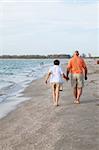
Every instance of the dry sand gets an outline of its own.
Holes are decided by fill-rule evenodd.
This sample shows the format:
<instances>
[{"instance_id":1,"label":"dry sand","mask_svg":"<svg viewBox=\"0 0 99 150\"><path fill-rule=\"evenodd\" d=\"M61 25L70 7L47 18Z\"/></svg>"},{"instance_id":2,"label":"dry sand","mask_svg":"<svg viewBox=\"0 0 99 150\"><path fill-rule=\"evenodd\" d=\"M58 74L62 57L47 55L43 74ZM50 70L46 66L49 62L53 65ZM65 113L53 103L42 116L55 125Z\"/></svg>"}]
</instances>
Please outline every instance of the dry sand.
<instances>
[{"instance_id":1,"label":"dry sand","mask_svg":"<svg viewBox=\"0 0 99 150\"><path fill-rule=\"evenodd\" d=\"M73 104L73 97L70 84L70 81L64 83L64 90L60 94L60 106L58 107L53 106L52 101L51 92L49 84L45 86L44 78L32 82L32 83L23 93L25 97L30 97L30 100L23 103L18 106L17 109L8 114L8 115L0 120L0 150L99 150L99 92L98 94L99 88L99 65L96 65L96 60L91 60L88 64L89 74L88 79L85 83L83 94L81 98L81 104Z\"/></svg>"}]
</instances>

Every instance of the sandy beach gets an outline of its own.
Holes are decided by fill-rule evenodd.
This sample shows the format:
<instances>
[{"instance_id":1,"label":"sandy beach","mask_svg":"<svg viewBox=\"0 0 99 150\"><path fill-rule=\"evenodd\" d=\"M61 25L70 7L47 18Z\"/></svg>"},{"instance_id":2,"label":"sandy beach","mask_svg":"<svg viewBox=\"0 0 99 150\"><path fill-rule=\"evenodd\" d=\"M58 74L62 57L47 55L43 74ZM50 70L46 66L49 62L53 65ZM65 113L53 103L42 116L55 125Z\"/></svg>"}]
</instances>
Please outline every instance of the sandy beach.
<instances>
[{"instance_id":1,"label":"sandy beach","mask_svg":"<svg viewBox=\"0 0 99 150\"><path fill-rule=\"evenodd\" d=\"M33 81L29 87L27 87L23 94L23 97L30 97L30 99L18 105L17 109L11 112L5 117L0 120L0 150L99 150L99 66L96 62L96 60L87 60L88 70L88 79L89 80L85 81L85 85L81 99L81 104L73 104L73 97L71 89L70 81L65 81L63 86L63 90L60 94L60 106L57 107L53 106L52 101L50 85L44 83L44 77L38 80Z\"/></svg>"}]
</instances>

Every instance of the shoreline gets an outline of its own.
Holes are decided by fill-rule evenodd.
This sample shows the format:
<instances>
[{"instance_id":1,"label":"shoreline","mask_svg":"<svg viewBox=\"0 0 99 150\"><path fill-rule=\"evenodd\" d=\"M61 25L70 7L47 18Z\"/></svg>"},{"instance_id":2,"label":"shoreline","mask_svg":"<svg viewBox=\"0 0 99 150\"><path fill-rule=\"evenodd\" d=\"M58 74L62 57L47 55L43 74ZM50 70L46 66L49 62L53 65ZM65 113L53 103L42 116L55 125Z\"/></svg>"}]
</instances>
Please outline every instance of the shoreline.
<instances>
[{"instance_id":1,"label":"shoreline","mask_svg":"<svg viewBox=\"0 0 99 150\"><path fill-rule=\"evenodd\" d=\"M19 104L17 108L9 113L9 114L0 120L0 150L9 150L7 149L16 150L57 150L64 149L72 150L70 149L77 150L98 150L99 146L99 141L98 143L99 135L99 97L98 93L99 85L99 69L97 65L91 63L88 64L89 70L88 81L86 81L82 97L81 98L81 104L77 105L73 104L73 99L70 82L65 82L64 80L63 90L60 94L60 106L58 107L53 106L52 101L50 85L45 85L44 81L44 77L38 80L33 81L25 90L22 94L25 97L30 99Z\"/></svg>"}]
</instances>

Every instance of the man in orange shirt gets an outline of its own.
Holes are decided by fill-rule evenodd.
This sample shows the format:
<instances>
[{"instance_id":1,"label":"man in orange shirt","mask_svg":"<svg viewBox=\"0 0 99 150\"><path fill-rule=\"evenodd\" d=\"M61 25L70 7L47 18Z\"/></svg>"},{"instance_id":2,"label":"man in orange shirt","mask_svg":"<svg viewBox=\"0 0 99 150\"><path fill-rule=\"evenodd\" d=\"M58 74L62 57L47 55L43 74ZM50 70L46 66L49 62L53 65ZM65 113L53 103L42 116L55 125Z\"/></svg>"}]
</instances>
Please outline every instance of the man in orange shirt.
<instances>
[{"instance_id":1,"label":"man in orange shirt","mask_svg":"<svg viewBox=\"0 0 99 150\"><path fill-rule=\"evenodd\" d=\"M69 80L68 76L70 71L71 75L71 84L73 88L74 97L75 97L74 103L79 104L80 102L80 97L82 93L82 89L84 85L84 77L86 81L87 79L87 67L83 59L79 56L79 52L77 51L76 50L73 56L70 60L67 66L67 77Z\"/></svg>"}]
</instances>

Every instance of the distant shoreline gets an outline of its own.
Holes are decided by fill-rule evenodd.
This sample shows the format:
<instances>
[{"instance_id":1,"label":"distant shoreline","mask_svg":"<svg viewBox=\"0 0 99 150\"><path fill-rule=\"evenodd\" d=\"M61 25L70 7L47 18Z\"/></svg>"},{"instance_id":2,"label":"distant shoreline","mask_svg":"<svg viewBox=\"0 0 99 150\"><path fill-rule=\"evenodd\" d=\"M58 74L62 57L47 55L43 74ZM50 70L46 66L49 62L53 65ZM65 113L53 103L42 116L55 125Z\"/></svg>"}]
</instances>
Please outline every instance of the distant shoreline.
<instances>
[{"instance_id":1,"label":"distant shoreline","mask_svg":"<svg viewBox=\"0 0 99 150\"><path fill-rule=\"evenodd\" d=\"M64 54L57 54L53 55L46 55L48 56L42 55L2 55L1 54L0 59L56 59L54 58L62 59L66 59L71 58L71 55L67 54L66 55ZM95 57L83 57L86 59L95 59L99 58L99 56Z\"/></svg>"}]
</instances>

